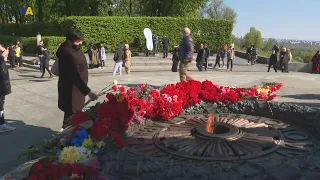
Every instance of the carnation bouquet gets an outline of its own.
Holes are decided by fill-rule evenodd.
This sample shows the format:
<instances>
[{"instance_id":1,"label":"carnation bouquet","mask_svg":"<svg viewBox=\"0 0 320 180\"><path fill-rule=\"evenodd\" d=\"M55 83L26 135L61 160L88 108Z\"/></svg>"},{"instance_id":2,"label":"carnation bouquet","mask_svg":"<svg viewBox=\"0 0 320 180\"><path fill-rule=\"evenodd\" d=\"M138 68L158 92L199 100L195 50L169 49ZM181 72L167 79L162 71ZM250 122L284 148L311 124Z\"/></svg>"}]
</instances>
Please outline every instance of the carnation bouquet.
<instances>
[{"instance_id":1,"label":"carnation bouquet","mask_svg":"<svg viewBox=\"0 0 320 180\"><path fill-rule=\"evenodd\" d=\"M125 147L124 134L132 123L141 123L145 117L156 121L162 120L166 121L183 113L183 109L197 104L203 101L208 103L221 102L226 104L230 103L234 103L248 99L253 99L270 101L277 96L273 93L279 89L284 85L277 83L264 83L246 89L244 88L224 86L217 85L210 81L193 81L182 82L166 85L160 89L156 89L146 83L130 89L120 85L115 81L110 89L109 88L112 84L100 91L99 95L106 95L104 101L93 106L88 109L79 111L75 113L70 121L71 126L62 132L45 141L38 147L34 147L23 152L22 155L27 155L35 153L42 153L43 158L37 160L24 166L27 178L32 179L58 179L62 177L77 179L98 178L103 162L98 158L112 150ZM6 177L11 178L15 176L16 171Z\"/></svg>"}]
</instances>

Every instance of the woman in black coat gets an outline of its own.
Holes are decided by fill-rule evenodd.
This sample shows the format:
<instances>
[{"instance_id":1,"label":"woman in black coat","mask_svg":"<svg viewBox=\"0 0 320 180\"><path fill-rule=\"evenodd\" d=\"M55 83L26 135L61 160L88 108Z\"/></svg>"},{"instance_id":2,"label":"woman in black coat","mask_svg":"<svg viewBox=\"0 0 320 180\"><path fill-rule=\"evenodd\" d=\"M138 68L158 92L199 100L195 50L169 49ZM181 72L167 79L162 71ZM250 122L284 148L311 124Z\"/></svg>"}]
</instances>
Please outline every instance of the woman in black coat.
<instances>
[{"instance_id":1,"label":"woman in black coat","mask_svg":"<svg viewBox=\"0 0 320 180\"><path fill-rule=\"evenodd\" d=\"M5 96L11 93L11 87L8 69L5 62L5 59L8 55L8 50L6 50L0 43L0 134L6 132L15 130L17 128L8 125L5 123L4 116L4 108Z\"/></svg>"},{"instance_id":2,"label":"woman in black coat","mask_svg":"<svg viewBox=\"0 0 320 180\"><path fill-rule=\"evenodd\" d=\"M47 48L43 48L42 51L42 56L43 54L42 61L42 75L41 77L42 79L45 73L45 70L47 70L50 75L49 79L50 78L54 77L53 76L49 68L49 60L51 59L50 56L49 52L48 52Z\"/></svg>"},{"instance_id":3,"label":"woman in black coat","mask_svg":"<svg viewBox=\"0 0 320 180\"><path fill-rule=\"evenodd\" d=\"M273 68L275 71L276 73L277 71L276 67L277 61L277 55L275 49L274 51L273 49L272 54L270 57L269 61L268 72L270 71L271 66L273 66Z\"/></svg>"}]
</instances>

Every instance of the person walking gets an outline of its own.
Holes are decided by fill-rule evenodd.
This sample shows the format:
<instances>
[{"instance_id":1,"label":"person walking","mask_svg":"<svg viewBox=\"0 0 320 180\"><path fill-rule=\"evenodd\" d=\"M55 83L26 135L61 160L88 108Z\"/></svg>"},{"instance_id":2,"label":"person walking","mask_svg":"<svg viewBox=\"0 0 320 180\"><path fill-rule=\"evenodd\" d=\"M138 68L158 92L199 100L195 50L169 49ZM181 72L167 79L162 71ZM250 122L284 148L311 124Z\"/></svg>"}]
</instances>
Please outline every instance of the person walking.
<instances>
[{"instance_id":1,"label":"person walking","mask_svg":"<svg viewBox=\"0 0 320 180\"><path fill-rule=\"evenodd\" d=\"M277 71L276 67L277 61L277 57L276 50L274 50L273 49L272 54L270 57L269 61L268 72L270 72L270 71L271 65L275 71L276 73Z\"/></svg>"},{"instance_id":2,"label":"person walking","mask_svg":"<svg viewBox=\"0 0 320 180\"><path fill-rule=\"evenodd\" d=\"M193 58L194 48L193 39L192 41L191 34L191 30L188 28L184 28L183 33L183 38L179 48L179 56L180 64L179 71L180 79L181 83L183 81L193 80L194 79L187 74L188 68L188 66L191 62Z\"/></svg>"},{"instance_id":3,"label":"person walking","mask_svg":"<svg viewBox=\"0 0 320 180\"><path fill-rule=\"evenodd\" d=\"M202 43L200 46L200 50L199 48L196 60L196 65L199 71L203 71L203 65L204 67L206 53L205 52L204 46Z\"/></svg>"},{"instance_id":4,"label":"person walking","mask_svg":"<svg viewBox=\"0 0 320 180\"><path fill-rule=\"evenodd\" d=\"M40 40L39 45L37 48L37 55L39 59L40 65L40 72L43 72L43 55L44 47L44 43L45 42L41 41Z\"/></svg>"},{"instance_id":5,"label":"person walking","mask_svg":"<svg viewBox=\"0 0 320 180\"><path fill-rule=\"evenodd\" d=\"M94 43L92 42L88 45L87 50L87 51L89 58L89 63L90 61L89 66L91 69L93 66L93 51Z\"/></svg>"},{"instance_id":6,"label":"person walking","mask_svg":"<svg viewBox=\"0 0 320 180\"><path fill-rule=\"evenodd\" d=\"M12 69L16 67L16 63L15 52L15 45L11 44L10 44L8 49L9 53L8 55L8 59L10 63L10 65Z\"/></svg>"},{"instance_id":7,"label":"person walking","mask_svg":"<svg viewBox=\"0 0 320 180\"><path fill-rule=\"evenodd\" d=\"M219 48L216 54L215 66L214 64L213 68L215 69L218 64L219 68L220 70L220 62L221 52L220 54L221 48Z\"/></svg>"},{"instance_id":8,"label":"person walking","mask_svg":"<svg viewBox=\"0 0 320 180\"><path fill-rule=\"evenodd\" d=\"M158 48L159 40L157 35L155 33L153 36L153 43L154 55L157 56L158 56Z\"/></svg>"},{"instance_id":9,"label":"person walking","mask_svg":"<svg viewBox=\"0 0 320 180\"><path fill-rule=\"evenodd\" d=\"M91 100L95 100L99 97L87 86L88 80L88 67L86 58L84 54L81 50L83 35L79 29L70 29L66 35L66 41L62 43L57 52L57 57L59 58L59 62L58 66L59 70L58 91L58 108L64 112L64 116L62 130L67 127L68 120L70 119L75 112L82 109L85 103L85 96L88 95Z\"/></svg>"},{"instance_id":10,"label":"person walking","mask_svg":"<svg viewBox=\"0 0 320 180\"><path fill-rule=\"evenodd\" d=\"M284 67L283 72L288 73L289 73L288 67L289 69L289 64L290 64L292 59L292 55L290 49L286 49L286 52L283 59L283 63L282 61Z\"/></svg>"},{"instance_id":11,"label":"person walking","mask_svg":"<svg viewBox=\"0 0 320 180\"><path fill-rule=\"evenodd\" d=\"M208 65L208 61L210 56L210 52L211 53L209 48L208 45L205 44L204 46L205 52L205 71L207 71Z\"/></svg>"},{"instance_id":12,"label":"person walking","mask_svg":"<svg viewBox=\"0 0 320 180\"><path fill-rule=\"evenodd\" d=\"M91 61L92 65L92 68L99 68L101 64L100 61L99 55L99 51L97 47L94 45L92 51L92 63Z\"/></svg>"},{"instance_id":13,"label":"person walking","mask_svg":"<svg viewBox=\"0 0 320 180\"><path fill-rule=\"evenodd\" d=\"M312 64L312 72L310 73L317 74L319 73L318 69L318 65L319 53L319 49L314 56L313 56L311 60Z\"/></svg>"},{"instance_id":14,"label":"person walking","mask_svg":"<svg viewBox=\"0 0 320 180\"><path fill-rule=\"evenodd\" d=\"M43 57L42 58L42 73L41 78L43 78L46 70L48 71L46 72L48 72L50 76L49 78L52 78L53 76L49 68L49 62L51 58L49 52L47 48L43 47L42 52Z\"/></svg>"},{"instance_id":15,"label":"person walking","mask_svg":"<svg viewBox=\"0 0 320 180\"><path fill-rule=\"evenodd\" d=\"M281 49L281 51L279 55L279 59L280 61L279 62L281 71L284 72L283 64L283 60L286 53L286 47L282 46Z\"/></svg>"},{"instance_id":16,"label":"person walking","mask_svg":"<svg viewBox=\"0 0 320 180\"><path fill-rule=\"evenodd\" d=\"M225 71L232 71L233 67L233 62L235 55L234 49L231 47L227 50L227 70ZM230 64L230 68L229 70L229 66Z\"/></svg>"},{"instance_id":17,"label":"person walking","mask_svg":"<svg viewBox=\"0 0 320 180\"><path fill-rule=\"evenodd\" d=\"M113 76L115 76L117 72L118 70L119 72L119 74L122 75L122 68L124 57L124 53L121 47L119 46L118 46L114 55L114 59L115 63L113 71Z\"/></svg>"},{"instance_id":18,"label":"person walking","mask_svg":"<svg viewBox=\"0 0 320 180\"><path fill-rule=\"evenodd\" d=\"M15 48L16 52L16 59L18 63L18 67L23 67L23 58L22 60L23 52L23 46L20 42L20 40L17 40L16 43L16 50Z\"/></svg>"},{"instance_id":19,"label":"person walking","mask_svg":"<svg viewBox=\"0 0 320 180\"><path fill-rule=\"evenodd\" d=\"M125 48L124 58L124 62L125 70L127 74L130 74L131 64L131 59L132 53L130 49L128 44L125 44L124 48Z\"/></svg>"},{"instance_id":20,"label":"person walking","mask_svg":"<svg viewBox=\"0 0 320 180\"><path fill-rule=\"evenodd\" d=\"M168 56L168 52L169 40L167 36L164 36L163 40L162 38L163 52L163 58L167 58Z\"/></svg>"},{"instance_id":21,"label":"person walking","mask_svg":"<svg viewBox=\"0 0 320 180\"><path fill-rule=\"evenodd\" d=\"M106 52L104 46L104 45L102 42L100 45L99 56L101 65L101 69L104 69L105 65L106 57Z\"/></svg>"},{"instance_id":22,"label":"person walking","mask_svg":"<svg viewBox=\"0 0 320 180\"><path fill-rule=\"evenodd\" d=\"M9 95L11 92L11 87L9 75L9 72L5 62L5 58L8 57L9 52L8 51L7 49L3 47L4 46L0 44L0 134L11 131L13 131L17 128L11 126L7 124L6 123L4 115L4 110L5 96Z\"/></svg>"},{"instance_id":23,"label":"person walking","mask_svg":"<svg viewBox=\"0 0 320 180\"><path fill-rule=\"evenodd\" d=\"M222 68L225 68L225 62L224 61L227 57L227 52L228 46L226 45L224 45L221 47L220 56L222 63Z\"/></svg>"}]
</instances>

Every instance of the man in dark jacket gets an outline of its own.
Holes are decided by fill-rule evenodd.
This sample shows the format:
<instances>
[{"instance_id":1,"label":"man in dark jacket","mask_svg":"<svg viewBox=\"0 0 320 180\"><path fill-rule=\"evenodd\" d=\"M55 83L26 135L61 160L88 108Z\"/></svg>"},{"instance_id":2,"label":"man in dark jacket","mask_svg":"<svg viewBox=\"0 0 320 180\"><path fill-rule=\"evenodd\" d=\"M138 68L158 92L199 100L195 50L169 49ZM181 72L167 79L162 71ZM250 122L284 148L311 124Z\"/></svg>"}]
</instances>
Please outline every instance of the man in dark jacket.
<instances>
[{"instance_id":1,"label":"man in dark jacket","mask_svg":"<svg viewBox=\"0 0 320 180\"><path fill-rule=\"evenodd\" d=\"M276 73L277 71L276 67L277 61L277 55L275 49L274 51L273 49L272 54L270 57L269 61L268 72L270 71L271 66L273 66L273 68L275 71Z\"/></svg>"},{"instance_id":2,"label":"man in dark jacket","mask_svg":"<svg viewBox=\"0 0 320 180\"><path fill-rule=\"evenodd\" d=\"M180 81L186 81L194 79L192 78L187 74L188 68L189 63L192 61L193 57L194 50L194 46L193 41L191 37L191 31L189 28L185 28L183 33L183 37L184 36L180 45L179 52L180 66L179 73L180 77Z\"/></svg>"},{"instance_id":3,"label":"man in dark jacket","mask_svg":"<svg viewBox=\"0 0 320 180\"><path fill-rule=\"evenodd\" d=\"M6 124L4 117L4 110L5 96L11 93L11 86L10 81L9 74L5 61L5 59L8 55L8 50L5 48L0 43L0 134L6 132L12 131L16 129L15 127L10 126Z\"/></svg>"},{"instance_id":4,"label":"man in dark jacket","mask_svg":"<svg viewBox=\"0 0 320 180\"><path fill-rule=\"evenodd\" d=\"M124 54L123 50L120 46L120 44L117 48L115 53L114 56L115 65L113 71L113 75L114 77L119 69L119 74L122 75L122 67L124 58Z\"/></svg>"},{"instance_id":5,"label":"man in dark jacket","mask_svg":"<svg viewBox=\"0 0 320 180\"><path fill-rule=\"evenodd\" d=\"M163 51L163 58L167 58L168 54L168 52L169 40L167 36L164 36L163 41L162 39Z\"/></svg>"},{"instance_id":6,"label":"man in dark jacket","mask_svg":"<svg viewBox=\"0 0 320 180\"><path fill-rule=\"evenodd\" d=\"M196 65L199 71L203 71L203 67L205 63L205 58L206 54L203 44L202 45L201 43L200 48L198 52L196 60L197 64Z\"/></svg>"},{"instance_id":7,"label":"man in dark jacket","mask_svg":"<svg viewBox=\"0 0 320 180\"><path fill-rule=\"evenodd\" d=\"M208 65L208 61L210 56L210 52L211 53L209 48L208 45L206 45L204 46L205 52L205 62L204 67L205 65L205 71L207 71Z\"/></svg>"},{"instance_id":8,"label":"man in dark jacket","mask_svg":"<svg viewBox=\"0 0 320 180\"><path fill-rule=\"evenodd\" d=\"M276 55L277 55L279 51L279 47L277 43L275 46L274 44L274 48L273 46L272 51L274 50Z\"/></svg>"},{"instance_id":9,"label":"man in dark jacket","mask_svg":"<svg viewBox=\"0 0 320 180\"><path fill-rule=\"evenodd\" d=\"M85 103L85 96L89 96L91 100L95 100L99 97L87 86L88 80L88 69L87 62L86 58L84 54L81 50L82 40L82 33L77 29L70 29L67 33L66 38L66 42L62 43L57 52L57 57L59 58L59 62L58 66L59 70L58 91L58 106L64 113L64 122L62 128L68 127L67 120L77 111L82 109Z\"/></svg>"}]
</instances>

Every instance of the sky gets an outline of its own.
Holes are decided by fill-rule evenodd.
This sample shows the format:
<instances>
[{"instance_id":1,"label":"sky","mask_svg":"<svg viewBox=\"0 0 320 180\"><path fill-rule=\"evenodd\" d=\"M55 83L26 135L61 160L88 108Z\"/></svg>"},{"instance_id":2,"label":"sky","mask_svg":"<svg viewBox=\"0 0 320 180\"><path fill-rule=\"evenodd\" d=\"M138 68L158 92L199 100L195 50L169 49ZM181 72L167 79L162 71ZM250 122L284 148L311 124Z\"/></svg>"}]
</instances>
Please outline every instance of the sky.
<instances>
[{"instance_id":1,"label":"sky","mask_svg":"<svg viewBox=\"0 0 320 180\"><path fill-rule=\"evenodd\" d=\"M320 0L249 0L225 0L225 4L235 9L238 15L237 22L235 25L233 34L239 37L244 36L249 31L250 27L254 27L262 32L262 38L290 39L307 40L320 41L320 21L318 21L320 16Z\"/></svg>"}]
</instances>

